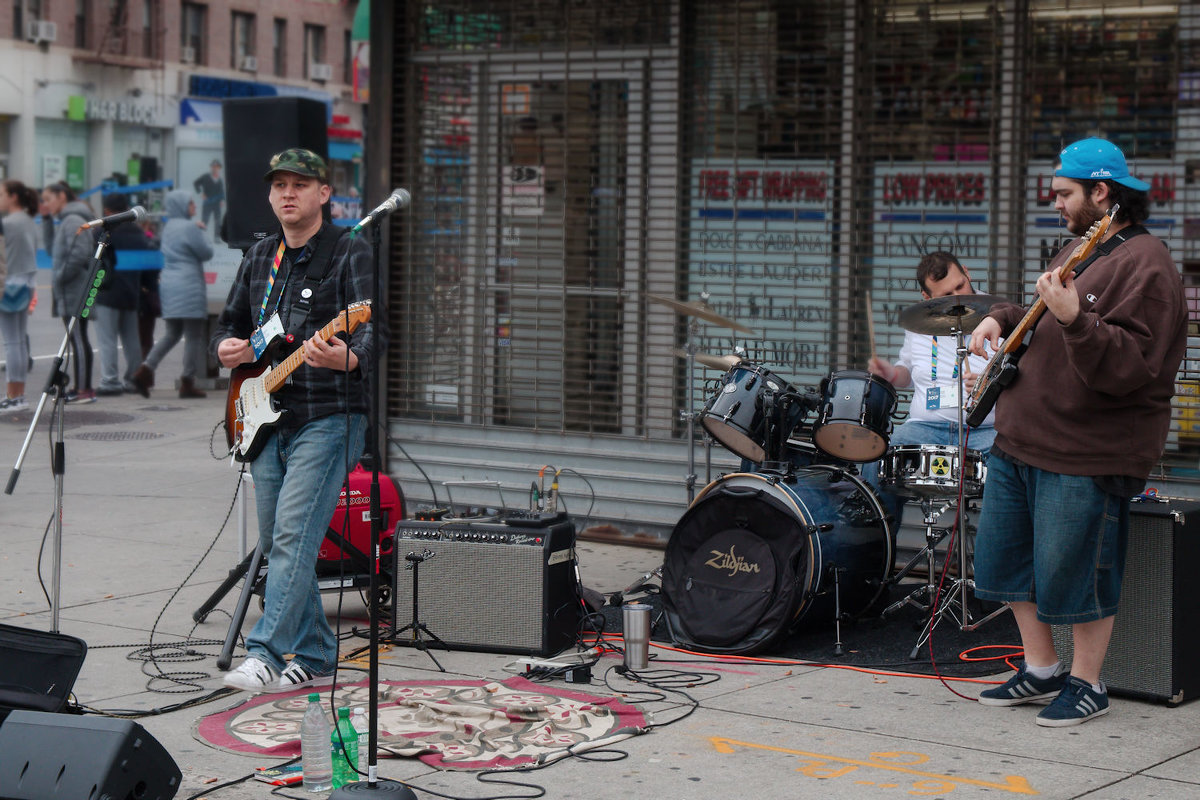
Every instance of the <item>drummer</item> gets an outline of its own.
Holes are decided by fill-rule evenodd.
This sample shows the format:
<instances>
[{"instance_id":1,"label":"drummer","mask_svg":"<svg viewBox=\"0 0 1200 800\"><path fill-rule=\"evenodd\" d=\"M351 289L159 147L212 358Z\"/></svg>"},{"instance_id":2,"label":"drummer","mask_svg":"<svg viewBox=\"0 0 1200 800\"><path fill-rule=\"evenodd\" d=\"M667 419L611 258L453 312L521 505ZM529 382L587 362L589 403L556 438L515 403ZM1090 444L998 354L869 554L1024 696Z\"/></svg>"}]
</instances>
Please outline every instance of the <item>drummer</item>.
<instances>
[{"instance_id":1,"label":"drummer","mask_svg":"<svg viewBox=\"0 0 1200 800\"><path fill-rule=\"evenodd\" d=\"M894 364L875 356L868 362L868 370L891 383L897 389L914 388L908 419L893 430L889 445L957 445L959 441L959 390L955 337L951 335L938 336L907 331L899 356ZM925 255L917 265L916 276L924 300L947 296L976 294L967 270L951 252L935 251ZM989 414L979 427L969 430L967 447L981 452L985 460L995 435L994 414ZM977 374L985 369L987 361L979 356L969 356L963 379L963 392L968 395L974 386ZM882 489L881 495L899 524L904 499ZM869 463L862 468L863 478L878 487L878 463Z\"/></svg>"}]
</instances>

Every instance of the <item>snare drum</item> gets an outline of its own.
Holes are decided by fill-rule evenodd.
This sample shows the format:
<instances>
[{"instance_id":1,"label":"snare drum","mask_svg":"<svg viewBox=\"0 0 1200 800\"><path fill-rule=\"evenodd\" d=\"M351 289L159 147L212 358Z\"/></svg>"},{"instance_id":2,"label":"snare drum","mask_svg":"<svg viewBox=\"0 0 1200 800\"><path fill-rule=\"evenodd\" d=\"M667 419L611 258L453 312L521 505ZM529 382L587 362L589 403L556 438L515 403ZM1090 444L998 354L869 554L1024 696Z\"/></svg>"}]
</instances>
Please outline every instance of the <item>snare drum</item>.
<instances>
[{"instance_id":1,"label":"snare drum","mask_svg":"<svg viewBox=\"0 0 1200 800\"><path fill-rule=\"evenodd\" d=\"M920 445L901 445L892 448L880 464L880 481L897 494L918 497L952 498L958 496L958 447L949 445L924 444ZM986 473L982 452L968 448L963 453L963 496L973 498L982 497Z\"/></svg>"},{"instance_id":2,"label":"snare drum","mask_svg":"<svg viewBox=\"0 0 1200 800\"><path fill-rule=\"evenodd\" d=\"M819 417L813 428L813 442L825 453L846 461L863 463L878 460L886 453L892 426L891 416L897 404L897 393L890 383L879 377L861 370L847 370L834 373L822 382L822 397Z\"/></svg>"},{"instance_id":3,"label":"snare drum","mask_svg":"<svg viewBox=\"0 0 1200 800\"><path fill-rule=\"evenodd\" d=\"M727 372L718 391L707 403L700 416L703 427L714 439L731 452L756 464L778 455L778 448L799 421L804 409L792 399L796 391L788 382L764 367L743 361ZM773 439L775 452L768 454L766 448L772 444Z\"/></svg>"}]
</instances>

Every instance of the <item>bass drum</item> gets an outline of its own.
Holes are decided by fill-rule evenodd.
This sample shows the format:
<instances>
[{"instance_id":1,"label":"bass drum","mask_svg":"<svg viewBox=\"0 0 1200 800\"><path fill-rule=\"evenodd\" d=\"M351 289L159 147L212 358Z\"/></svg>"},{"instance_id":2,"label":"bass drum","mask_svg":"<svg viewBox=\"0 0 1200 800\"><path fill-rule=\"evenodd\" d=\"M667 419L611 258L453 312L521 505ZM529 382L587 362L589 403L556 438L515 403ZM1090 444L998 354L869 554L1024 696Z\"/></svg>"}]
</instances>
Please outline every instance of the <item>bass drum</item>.
<instances>
[{"instance_id":1,"label":"bass drum","mask_svg":"<svg viewBox=\"0 0 1200 800\"><path fill-rule=\"evenodd\" d=\"M815 465L786 473L735 473L716 480L699 494L674 528L664 556L663 579L664 608L676 640L692 649L716 653L739 654L755 652L803 624L831 624L835 622L835 577L842 613L854 617L868 612L883 591L894 564L894 550L884 511L874 491L854 475L836 466Z\"/></svg>"}]
</instances>

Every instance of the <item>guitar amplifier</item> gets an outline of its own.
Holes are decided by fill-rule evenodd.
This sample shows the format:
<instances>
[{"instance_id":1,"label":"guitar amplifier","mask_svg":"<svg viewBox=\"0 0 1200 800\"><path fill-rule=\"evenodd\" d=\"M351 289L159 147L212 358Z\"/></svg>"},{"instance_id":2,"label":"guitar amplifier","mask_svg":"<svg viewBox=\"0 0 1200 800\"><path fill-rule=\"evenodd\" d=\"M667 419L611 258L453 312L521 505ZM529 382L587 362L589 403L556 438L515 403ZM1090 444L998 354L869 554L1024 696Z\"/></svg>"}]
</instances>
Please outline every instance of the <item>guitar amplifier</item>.
<instances>
[{"instance_id":1,"label":"guitar amplifier","mask_svg":"<svg viewBox=\"0 0 1200 800\"><path fill-rule=\"evenodd\" d=\"M1163 701L1173 706L1200 694L1200 638L1195 635L1200 626L1200 581L1195 580L1194 568L1200 561L1200 501L1172 500L1165 502L1132 503L1127 559L1120 604L1101 677L1113 694ZM1073 654L1070 626L1053 626L1053 638L1061 660L1069 662Z\"/></svg>"},{"instance_id":2,"label":"guitar amplifier","mask_svg":"<svg viewBox=\"0 0 1200 800\"><path fill-rule=\"evenodd\" d=\"M395 555L393 623L397 632L412 621L414 574L417 593L417 619L450 648L543 656L559 652L575 643L581 617L575 554L575 529L569 519L538 527L513 519L511 524L489 522L401 520L394 529L393 550ZM393 640L396 644L415 645L411 630L398 633ZM430 553L423 561L413 563L406 556ZM432 638L422 634L422 640L428 643Z\"/></svg>"}]
</instances>

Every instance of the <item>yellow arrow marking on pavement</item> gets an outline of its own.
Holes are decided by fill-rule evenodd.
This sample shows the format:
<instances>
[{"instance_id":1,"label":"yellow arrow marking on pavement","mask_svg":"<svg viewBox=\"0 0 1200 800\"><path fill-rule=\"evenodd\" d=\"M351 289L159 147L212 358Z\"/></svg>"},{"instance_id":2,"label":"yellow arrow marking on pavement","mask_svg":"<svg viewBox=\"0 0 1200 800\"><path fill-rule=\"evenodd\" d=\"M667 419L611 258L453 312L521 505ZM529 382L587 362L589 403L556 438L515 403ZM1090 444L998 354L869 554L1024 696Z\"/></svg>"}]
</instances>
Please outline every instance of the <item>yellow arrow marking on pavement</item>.
<instances>
[{"instance_id":1,"label":"yellow arrow marking on pavement","mask_svg":"<svg viewBox=\"0 0 1200 800\"><path fill-rule=\"evenodd\" d=\"M813 777L839 777L853 771L853 767L866 767L891 771L958 784L964 784L1002 790L1018 794L1035 795L1040 794L1030 786L1027 778L1012 775L1006 776L1006 783L995 783L910 769L904 764L919 764L928 761L929 757L920 753L898 752L886 752L872 753L870 758L879 760L858 760L729 739L721 737L710 737L710 741L718 753L733 754L736 746L764 750L820 760L801 770ZM851 766L821 775L815 772L812 767L823 766L823 762L838 762Z\"/></svg>"}]
</instances>

